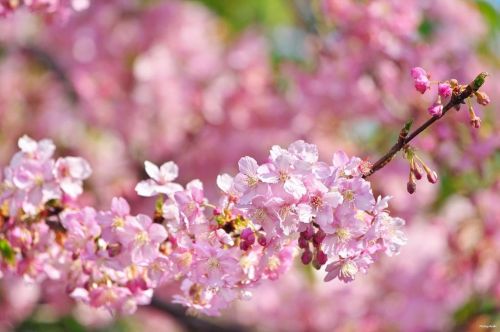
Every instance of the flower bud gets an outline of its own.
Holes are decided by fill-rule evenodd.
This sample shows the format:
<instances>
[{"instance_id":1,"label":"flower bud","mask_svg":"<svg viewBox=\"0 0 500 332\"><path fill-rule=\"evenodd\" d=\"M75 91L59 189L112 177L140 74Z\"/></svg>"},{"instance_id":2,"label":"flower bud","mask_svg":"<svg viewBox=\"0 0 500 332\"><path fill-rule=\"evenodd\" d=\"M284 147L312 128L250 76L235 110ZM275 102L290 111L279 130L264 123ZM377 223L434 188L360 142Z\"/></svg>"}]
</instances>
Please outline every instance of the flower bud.
<instances>
[{"instance_id":1,"label":"flower bud","mask_svg":"<svg viewBox=\"0 0 500 332\"><path fill-rule=\"evenodd\" d=\"M248 251L250 249L250 245L247 241L243 240L242 242L241 240L239 246L242 251Z\"/></svg>"},{"instance_id":2,"label":"flower bud","mask_svg":"<svg viewBox=\"0 0 500 332\"><path fill-rule=\"evenodd\" d=\"M265 236L261 235L257 238L259 239L257 240L260 245L264 247L267 245L267 240Z\"/></svg>"},{"instance_id":3,"label":"flower bud","mask_svg":"<svg viewBox=\"0 0 500 332\"><path fill-rule=\"evenodd\" d=\"M436 117L440 117L442 115L443 107L443 106L440 100L438 100L428 108L428 110L429 114Z\"/></svg>"},{"instance_id":4,"label":"flower bud","mask_svg":"<svg viewBox=\"0 0 500 332\"><path fill-rule=\"evenodd\" d=\"M476 117L471 118L470 122L471 126L477 129L479 129L481 125L481 119L479 117L475 116Z\"/></svg>"},{"instance_id":5,"label":"flower bud","mask_svg":"<svg viewBox=\"0 0 500 332\"><path fill-rule=\"evenodd\" d=\"M313 255L311 251L309 250L305 250L301 256L301 260L304 265L306 265L310 263L313 257Z\"/></svg>"},{"instance_id":6,"label":"flower bud","mask_svg":"<svg viewBox=\"0 0 500 332\"><path fill-rule=\"evenodd\" d=\"M446 98L452 95L452 89L449 83L439 83L438 86L438 93L441 97Z\"/></svg>"},{"instance_id":7,"label":"flower bud","mask_svg":"<svg viewBox=\"0 0 500 332\"><path fill-rule=\"evenodd\" d=\"M427 179L430 183L434 183L433 184L437 182L438 178L437 173L435 171L431 171L427 173Z\"/></svg>"},{"instance_id":8,"label":"flower bud","mask_svg":"<svg viewBox=\"0 0 500 332\"><path fill-rule=\"evenodd\" d=\"M303 237L299 237L298 242L298 246L303 249L305 249L309 247L309 243L308 240L307 240Z\"/></svg>"},{"instance_id":9,"label":"flower bud","mask_svg":"<svg viewBox=\"0 0 500 332\"><path fill-rule=\"evenodd\" d=\"M422 179L423 173L422 174L422 169L415 161L413 165L412 171L414 175L416 180L418 180Z\"/></svg>"},{"instance_id":10,"label":"flower bud","mask_svg":"<svg viewBox=\"0 0 500 332\"><path fill-rule=\"evenodd\" d=\"M307 240L311 240L314 234L314 230L313 230L312 226L308 226L308 228L304 231L300 233L300 236L306 239Z\"/></svg>"},{"instance_id":11,"label":"flower bud","mask_svg":"<svg viewBox=\"0 0 500 332\"><path fill-rule=\"evenodd\" d=\"M479 104L485 106L489 104L490 103L490 99L488 95L486 93L482 92L475 92L476 100L478 103Z\"/></svg>"},{"instance_id":12,"label":"flower bud","mask_svg":"<svg viewBox=\"0 0 500 332\"><path fill-rule=\"evenodd\" d=\"M326 264L328 258L325 252L321 250L318 250L316 254L316 259L320 265L322 265Z\"/></svg>"},{"instance_id":13,"label":"flower bud","mask_svg":"<svg viewBox=\"0 0 500 332\"><path fill-rule=\"evenodd\" d=\"M313 242L314 246L318 247L322 243L326 236L326 233L321 229L320 229L314 234L313 238Z\"/></svg>"},{"instance_id":14,"label":"flower bud","mask_svg":"<svg viewBox=\"0 0 500 332\"><path fill-rule=\"evenodd\" d=\"M414 173L410 170L408 183L407 184L407 190L409 194L413 194L416 190L416 183Z\"/></svg>"},{"instance_id":15,"label":"flower bud","mask_svg":"<svg viewBox=\"0 0 500 332\"><path fill-rule=\"evenodd\" d=\"M423 68L419 67L415 67L411 69L411 75L414 80L414 85L416 90L423 94L427 91L426 90L430 89L430 85L429 76Z\"/></svg>"}]
</instances>

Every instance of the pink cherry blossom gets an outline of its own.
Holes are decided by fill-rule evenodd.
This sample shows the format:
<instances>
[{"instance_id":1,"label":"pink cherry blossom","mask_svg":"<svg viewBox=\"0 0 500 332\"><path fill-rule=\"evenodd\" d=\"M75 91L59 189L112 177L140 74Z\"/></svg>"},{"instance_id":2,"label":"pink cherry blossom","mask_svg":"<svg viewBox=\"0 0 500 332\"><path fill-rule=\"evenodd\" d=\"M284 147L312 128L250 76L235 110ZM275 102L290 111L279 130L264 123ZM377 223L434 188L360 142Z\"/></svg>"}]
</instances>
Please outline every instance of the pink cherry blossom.
<instances>
[{"instance_id":1,"label":"pink cherry blossom","mask_svg":"<svg viewBox=\"0 0 500 332\"><path fill-rule=\"evenodd\" d=\"M182 187L178 184L173 182L178 176L178 166L173 162L167 162L159 167L149 161L145 161L144 165L147 173L151 179L139 182L135 188L138 194L138 195L147 197L156 195L160 193L171 195L178 191L182 191Z\"/></svg>"}]
</instances>

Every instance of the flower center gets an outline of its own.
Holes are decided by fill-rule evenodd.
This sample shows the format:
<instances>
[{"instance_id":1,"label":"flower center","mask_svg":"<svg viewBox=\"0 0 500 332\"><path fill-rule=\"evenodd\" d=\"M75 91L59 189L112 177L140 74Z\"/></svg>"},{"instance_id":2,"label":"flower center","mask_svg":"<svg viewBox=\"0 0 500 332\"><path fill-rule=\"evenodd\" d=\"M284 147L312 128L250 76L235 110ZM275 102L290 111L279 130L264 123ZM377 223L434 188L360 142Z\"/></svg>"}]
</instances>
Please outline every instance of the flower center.
<instances>
[{"instance_id":1,"label":"flower center","mask_svg":"<svg viewBox=\"0 0 500 332\"><path fill-rule=\"evenodd\" d=\"M208 268L210 270L215 270L219 269L220 265L220 263L218 259L214 257L210 257L207 262Z\"/></svg>"},{"instance_id":2,"label":"flower center","mask_svg":"<svg viewBox=\"0 0 500 332\"><path fill-rule=\"evenodd\" d=\"M44 179L42 175L39 174L35 176L34 181L36 185L37 186L41 187L43 185L44 181Z\"/></svg>"},{"instance_id":3,"label":"flower center","mask_svg":"<svg viewBox=\"0 0 500 332\"><path fill-rule=\"evenodd\" d=\"M269 270L273 271L277 269L280 265L280 261L279 258L273 255L273 256L270 257L268 261L267 266L269 269Z\"/></svg>"},{"instance_id":4,"label":"flower center","mask_svg":"<svg viewBox=\"0 0 500 332\"><path fill-rule=\"evenodd\" d=\"M311 205L316 209L320 208L323 204L322 198L320 196L316 195L311 198Z\"/></svg>"},{"instance_id":5,"label":"flower center","mask_svg":"<svg viewBox=\"0 0 500 332\"><path fill-rule=\"evenodd\" d=\"M255 220L260 222L264 220L265 218L265 212L261 207L254 212L253 217Z\"/></svg>"},{"instance_id":6,"label":"flower center","mask_svg":"<svg viewBox=\"0 0 500 332\"><path fill-rule=\"evenodd\" d=\"M144 231L140 231L135 237L135 240L136 244L142 246L148 243L149 242L149 238L148 233Z\"/></svg>"},{"instance_id":7,"label":"flower center","mask_svg":"<svg viewBox=\"0 0 500 332\"><path fill-rule=\"evenodd\" d=\"M123 228L125 224L125 220L121 217L118 216L113 219L112 226L114 228Z\"/></svg>"},{"instance_id":8,"label":"flower center","mask_svg":"<svg viewBox=\"0 0 500 332\"><path fill-rule=\"evenodd\" d=\"M351 235L350 231L348 229L344 228L340 228L336 230L336 233L335 233L341 242L346 242L349 238L350 240Z\"/></svg>"},{"instance_id":9,"label":"flower center","mask_svg":"<svg viewBox=\"0 0 500 332\"><path fill-rule=\"evenodd\" d=\"M354 196L355 196L353 191L351 190L347 190L343 192L343 196L346 201L352 201L354 200Z\"/></svg>"},{"instance_id":10,"label":"flower center","mask_svg":"<svg viewBox=\"0 0 500 332\"><path fill-rule=\"evenodd\" d=\"M282 183L286 182L290 177L288 173L289 172L283 171L279 171L279 181Z\"/></svg>"},{"instance_id":11,"label":"flower center","mask_svg":"<svg viewBox=\"0 0 500 332\"><path fill-rule=\"evenodd\" d=\"M247 184L249 187L253 187L257 185L258 183L258 178L257 178L253 176L247 176L247 180L246 178Z\"/></svg>"},{"instance_id":12,"label":"flower center","mask_svg":"<svg viewBox=\"0 0 500 332\"><path fill-rule=\"evenodd\" d=\"M340 273L343 275L348 277L351 278L356 275L356 274L358 271L357 265L353 263L348 261L342 265Z\"/></svg>"}]
</instances>

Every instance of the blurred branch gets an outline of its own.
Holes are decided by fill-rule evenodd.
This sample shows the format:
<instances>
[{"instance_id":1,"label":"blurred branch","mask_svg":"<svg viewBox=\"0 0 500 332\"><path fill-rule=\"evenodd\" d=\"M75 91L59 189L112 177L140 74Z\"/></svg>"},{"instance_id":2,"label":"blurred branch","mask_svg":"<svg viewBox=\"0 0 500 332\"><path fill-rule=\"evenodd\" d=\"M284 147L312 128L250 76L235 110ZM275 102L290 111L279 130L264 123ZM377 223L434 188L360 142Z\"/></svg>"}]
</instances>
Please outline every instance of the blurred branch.
<instances>
[{"instance_id":1,"label":"blurred branch","mask_svg":"<svg viewBox=\"0 0 500 332\"><path fill-rule=\"evenodd\" d=\"M167 314L173 318L184 328L188 331L213 332L249 332L250 329L241 325L235 324L226 324L218 323L192 316L186 315L186 308L181 305L166 302L156 297L153 297L150 307Z\"/></svg>"},{"instance_id":2,"label":"blurred branch","mask_svg":"<svg viewBox=\"0 0 500 332\"><path fill-rule=\"evenodd\" d=\"M441 118L451 109L455 107L460 107L460 105L465 103L465 100L478 91L480 87L484 84L487 73L483 72L478 75L463 91L458 94L453 94L451 100L444 107L441 116L433 116L410 134L409 131L410 122L406 124L404 128L401 131L398 140L386 154L373 164L373 165L367 174L362 177L366 178L384 167L393 159L395 155L421 133Z\"/></svg>"},{"instance_id":3,"label":"blurred branch","mask_svg":"<svg viewBox=\"0 0 500 332\"><path fill-rule=\"evenodd\" d=\"M70 98L74 102L78 102L79 97L73 84L67 75L63 68L57 61L54 57L42 49L32 45L22 46L21 45L20 49L23 53L33 58L40 64L53 73L58 80L62 83Z\"/></svg>"}]
</instances>

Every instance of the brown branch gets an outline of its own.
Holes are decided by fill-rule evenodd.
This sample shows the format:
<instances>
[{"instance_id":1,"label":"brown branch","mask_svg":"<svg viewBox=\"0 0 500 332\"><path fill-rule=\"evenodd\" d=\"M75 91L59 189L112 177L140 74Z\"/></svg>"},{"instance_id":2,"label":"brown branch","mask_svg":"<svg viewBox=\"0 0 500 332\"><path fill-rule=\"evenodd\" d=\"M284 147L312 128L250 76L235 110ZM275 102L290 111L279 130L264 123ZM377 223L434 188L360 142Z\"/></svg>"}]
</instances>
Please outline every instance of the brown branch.
<instances>
[{"instance_id":1,"label":"brown branch","mask_svg":"<svg viewBox=\"0 0 500 332\"><path fill-rule=\"evenodd\" d=\"M488 74L482 71L461 93L453 93L451 100L443 107L442 116L434 116L428 120L409 135L409 127L411 123L407 123L400 133L398 140L386 154L373 164L369 172L362 177L366 178L386 166L403 147L412 141L416 137L434 123L440 119L451 109L465 103L465 100L474 94L483 85Z\"/></svg>"},{"instance_id":2,"label":"brown branch","mask_svg":"<svg viewBox=\"0 0 500 332\"><path fill-rule=\"evenodd\" d=\"M219 332L248 332L252 330L242 325L233 323L224 324L215 322L192 316L186 315L186 308L181 305L166 302L156 297L153 297L150 307L169 315L187 331Z\"/></svg>"}]
</instances>

